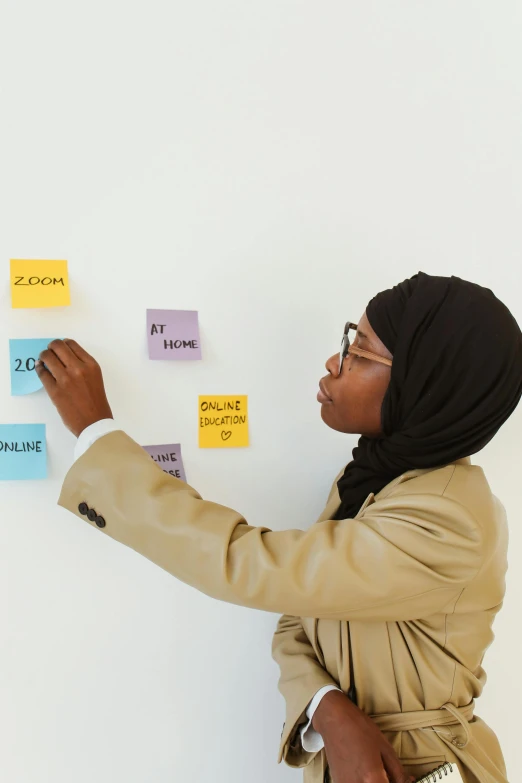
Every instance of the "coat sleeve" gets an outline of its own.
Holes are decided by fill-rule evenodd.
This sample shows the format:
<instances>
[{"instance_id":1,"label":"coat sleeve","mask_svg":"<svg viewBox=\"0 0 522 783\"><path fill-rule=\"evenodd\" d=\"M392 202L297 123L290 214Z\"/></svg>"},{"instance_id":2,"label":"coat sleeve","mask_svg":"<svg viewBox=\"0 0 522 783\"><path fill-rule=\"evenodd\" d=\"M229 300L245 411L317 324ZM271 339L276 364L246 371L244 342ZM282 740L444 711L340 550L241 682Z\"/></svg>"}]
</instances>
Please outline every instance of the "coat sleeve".
<instances>
[{"instance_id":1,"label":"coat sleeve","mask_svg":"<svg viewBox=\"0 0 522 783\"><path fill-rule=\"evenodd\" d=\"M284 760L291 767L302 767L308 764L316 754L308 752L303 749L300 737L300 726L307 722L306 710L316 693L326 685L339 686L321 665L298 617L283 615L279 620L273 639L272 654L280 669L279 689L284 698L286 707L286 715L282 733L278 761Z\"/></svg>"},{"instance_id":2,"label":"coat sleeve","mask_svg":"<svg viewBox=\"0 0 522 783\"><path fill-rule=\"evenodd\" d=\"M393 494L368 506L359 519L323 520L305 531L294 529L279 531L249 525L238 511L205 500L185 482L165 474L143 449L121 430L102 436L73 465L65 479L58 503L88 522L100 532L135 550L180 580L217 599L247 607L289 615L331 619L404 620L420 618L438 612L456 598L477 572L482 560L482 545L479 526L468 508L442 494ZM81 513L87 506L95 512L93 520ZM104 527L99 527L95 515L104 519Z\"/></svg>"}]
</instances>

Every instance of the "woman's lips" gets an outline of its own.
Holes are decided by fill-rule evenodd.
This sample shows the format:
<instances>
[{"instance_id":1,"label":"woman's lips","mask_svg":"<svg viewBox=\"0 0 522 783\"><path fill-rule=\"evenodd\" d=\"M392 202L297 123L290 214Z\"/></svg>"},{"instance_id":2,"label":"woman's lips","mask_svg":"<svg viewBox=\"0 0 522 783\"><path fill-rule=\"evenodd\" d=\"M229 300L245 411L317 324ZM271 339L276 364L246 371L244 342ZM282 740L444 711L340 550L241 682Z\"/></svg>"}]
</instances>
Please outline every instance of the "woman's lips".
<instances>
[{"instance_id":1,"label":"woman's lips","mask_svg":"<svg viewBox=\"0 0 522 783\"><path fill-rule=\"evenodd\" d=\"M333 402L332 401L331 399L328 395L323 385L322 381L323 380L319 381L319 391L317 395L317 399L320 403L324 404Z\"/></svg>"}]
</instances>

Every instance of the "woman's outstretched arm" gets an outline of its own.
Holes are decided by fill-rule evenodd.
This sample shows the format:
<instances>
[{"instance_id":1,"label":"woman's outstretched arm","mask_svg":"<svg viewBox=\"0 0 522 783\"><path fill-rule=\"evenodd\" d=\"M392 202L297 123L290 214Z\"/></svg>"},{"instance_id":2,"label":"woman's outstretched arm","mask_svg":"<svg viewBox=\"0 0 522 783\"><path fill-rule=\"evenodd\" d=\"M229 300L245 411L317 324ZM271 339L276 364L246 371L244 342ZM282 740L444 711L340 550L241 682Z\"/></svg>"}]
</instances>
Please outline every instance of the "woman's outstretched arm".
<instances>
[{"instance_id":1,"label":"woman's outstretched arm","mask_svg":"<svg viewBox=\"0 0 522 783\"><path fill-rule=\"evenodd\" d=\"M441 493L408 493L407 483L384 498L369 505L358 519L320 521L306 530L274 530L249 525L239 512L202 498L194 488L162 471L149 455L121 430L100 437L73 465L67 475L58 502L97 530L130 547L187 584L216 599L257 609L296 616L337 619L400 620L417 619L443 610L478 572L484 554L479 526L469 509ZM446 467L448 481L455 467Z\"/></svg>"}]
</instances>

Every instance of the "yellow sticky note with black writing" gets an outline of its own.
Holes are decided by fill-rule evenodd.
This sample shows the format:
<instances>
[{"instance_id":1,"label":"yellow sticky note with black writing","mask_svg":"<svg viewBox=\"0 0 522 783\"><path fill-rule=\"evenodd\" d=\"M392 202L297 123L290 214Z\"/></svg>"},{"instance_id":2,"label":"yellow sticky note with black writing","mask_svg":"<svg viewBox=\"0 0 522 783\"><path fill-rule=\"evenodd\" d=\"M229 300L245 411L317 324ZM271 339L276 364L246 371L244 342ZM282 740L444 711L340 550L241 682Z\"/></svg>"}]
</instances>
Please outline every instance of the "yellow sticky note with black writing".
<instances>
[{"instance_id":1,"label":"yellow sticky note with black writing","mask_svg":"<svg viewBox=\"0 0 522 783\"><path fill-rule=\"evenodd\" d=\"M70 305L70 295L67 265L67 260L31 260L11 259L10 264L11 297L13 308L40 308Z\"/></svg>"},{"instance_id":2,"label":"yellow sticky note with black writing","mask_svg":"<svg viewBox=\"0 0 522 783\"><path fill-rule=\"evenodd\" d=\"M234 396L224 395L214 395L212 396L199 396L198 424L199 436L199 448L216 448L245 447L249 445L247 395Z\"/></svg>"}]
</instances>

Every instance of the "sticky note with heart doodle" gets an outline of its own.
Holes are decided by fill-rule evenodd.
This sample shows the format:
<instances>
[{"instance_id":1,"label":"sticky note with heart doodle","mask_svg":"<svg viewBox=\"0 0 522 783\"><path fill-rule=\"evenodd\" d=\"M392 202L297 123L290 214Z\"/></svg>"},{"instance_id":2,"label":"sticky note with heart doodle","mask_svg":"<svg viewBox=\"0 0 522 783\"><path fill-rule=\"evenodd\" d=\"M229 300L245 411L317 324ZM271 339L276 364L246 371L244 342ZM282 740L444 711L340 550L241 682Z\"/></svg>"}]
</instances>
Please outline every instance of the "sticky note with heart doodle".
<instances>
[{"instance_id":1,"label":"sticky note with heart doodle","mask_svg":"<svg viewBox=\"0 0 522 783\"><path fill-rule=\"evenodd\" d=\"M234 396L224 395L214 395L212 396L199 396L198 420L199 444L200 448L226 448L245 447L249 445L247 395Z\"/></svg>"}]
</instances>

